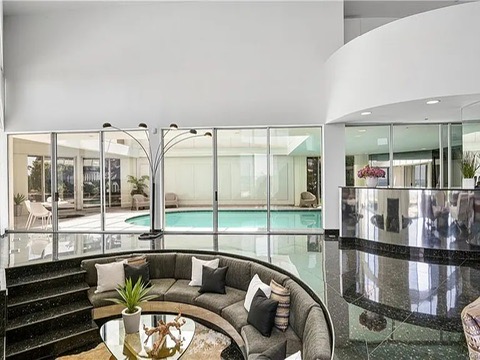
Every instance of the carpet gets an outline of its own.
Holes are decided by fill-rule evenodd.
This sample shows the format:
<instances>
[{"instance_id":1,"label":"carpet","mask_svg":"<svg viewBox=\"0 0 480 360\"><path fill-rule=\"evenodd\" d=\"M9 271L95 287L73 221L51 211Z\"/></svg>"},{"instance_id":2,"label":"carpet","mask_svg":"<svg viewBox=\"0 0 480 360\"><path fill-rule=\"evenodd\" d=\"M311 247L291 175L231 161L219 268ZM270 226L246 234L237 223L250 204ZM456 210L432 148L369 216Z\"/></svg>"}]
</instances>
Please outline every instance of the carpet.
<instances>
[{"instance_id":1,"label":"carpet","mask_svg":"<svg viewBox=\"0 0 480 360\"><path fill-rule=\"evenodd\" d=\"M229 337L197 323L195 329L195 334L192 342L181 358L183 360L188 360L221 359L221 352L230 345L231 341ZM111 355L105 345L102 343L93 349L78 354L59 357L57 360L109 360Z\"/></svg>"}]
</instances>

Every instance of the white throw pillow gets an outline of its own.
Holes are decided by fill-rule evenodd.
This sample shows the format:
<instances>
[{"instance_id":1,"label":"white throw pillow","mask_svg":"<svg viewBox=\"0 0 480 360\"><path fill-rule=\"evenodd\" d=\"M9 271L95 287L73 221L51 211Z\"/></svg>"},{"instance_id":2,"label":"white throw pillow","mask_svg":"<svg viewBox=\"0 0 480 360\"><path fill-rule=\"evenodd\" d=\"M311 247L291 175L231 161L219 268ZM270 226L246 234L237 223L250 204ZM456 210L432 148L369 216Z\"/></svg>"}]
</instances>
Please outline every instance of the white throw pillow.
<instances>
[{"instance_id":1,"label":"white throw pillow","mask_svg":"<svg viewBox=\"0 0 480 360\"><path fill-rule=\"evenodd\" d=\"M202 286L202 278L203 270L202 266L204 265L209 267L212 268L217 269L219 265L219 259L209 260L211 261L206 261L198 259L197 258L192 256L192 271L191 280L189 284L189 286Z\"/></svg>"},{"instance_id":2,"label":"white throw pillow","mask_svg":"<svg viewBox=\"0 0 480 360\"><path fill-rule=\"evenodd\" d=\"M115 262L104 264L95 264L97 271L97 288L94 293L99 293L111 290L115 290L118 285L122 285L125 283L124 266L124 261L119 262Z\"/></svg>"},{"instance_id":3,"label":"white throw pillow","mask_svg":"<svg viewBox=\"0 0 480 360\"><path fill-rule=\"evenodd\" d=\"M267 298L270 298L271 292L271 288L268 284L263 283L257 274L255 274L255 275L250 282L245 298L244 305L245 309L249 312L253 298L259 288L263 291Z\"/></svg>"},{"instance_id":4,"label":"white throw pillow","mask_svg":"<svg viewBox=\"0 0 480 360\"><path fill-rule=\"evenodd\" d=\"M284 359L287 360L302 360L301 356L301 352L299 349L299 351L293 354L286 358Z\"/></svg>"}]
</instances>

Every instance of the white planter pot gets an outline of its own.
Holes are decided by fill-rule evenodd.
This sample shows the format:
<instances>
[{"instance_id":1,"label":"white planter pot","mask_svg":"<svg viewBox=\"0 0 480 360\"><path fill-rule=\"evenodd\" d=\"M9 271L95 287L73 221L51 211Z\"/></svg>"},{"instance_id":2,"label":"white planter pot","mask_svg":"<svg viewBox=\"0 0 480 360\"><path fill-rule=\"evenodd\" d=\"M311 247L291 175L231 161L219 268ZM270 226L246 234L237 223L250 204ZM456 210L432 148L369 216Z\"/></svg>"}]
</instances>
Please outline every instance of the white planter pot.
<instances>
[{"instance_id":1,"label":"white planter pot","mask_svg":"<svg viewBox=\"0 0 480 360\"><path fill-rule=\"evenodd\" d=\"M474 189L475 187L475 179L473 178L463 178L462 183L462 188L465 189Z\"/></svg>"},{"instance_id":2,"label":"white planter pot","mask_svg":"<svg viewBox=\"0 0 480 360\"><path fill-rule=\"evenodd\" d=\"M124 324L125 333L130 334L139 332L141 313L141 307L136 307L137 311L136 312L132 314L126 313L127 309L125 308L122 312L122 316Z\"/></svg>"},{"instance_id":3,"label":"white planter pot","mask_svg":"<svg viewBox=\"0 0 480 360\"><path fill-rule=\"evenodd\" d=\"M376 177L367 177L366 179L366 183L367 187L376 187L378 183L378 178Z\"/></svg>"}]
</instances>

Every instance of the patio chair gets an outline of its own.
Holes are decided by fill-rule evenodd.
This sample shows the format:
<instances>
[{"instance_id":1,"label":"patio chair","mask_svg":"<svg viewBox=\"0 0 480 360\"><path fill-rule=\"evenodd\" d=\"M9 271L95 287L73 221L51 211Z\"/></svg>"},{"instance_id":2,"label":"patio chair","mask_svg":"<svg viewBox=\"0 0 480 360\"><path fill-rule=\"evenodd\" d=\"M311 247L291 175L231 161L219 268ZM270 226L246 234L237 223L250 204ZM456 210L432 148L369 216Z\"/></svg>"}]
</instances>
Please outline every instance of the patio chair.
<instances>
[{"instance_id":1,"label":"patio chair","mask_svg":"<svg viewBox=\"0 0 480 360\"><path fill-rule=\"evenodd\" d=\"M178 202L178 198L176 194L174 193L166 193L165 196L165 207L174 207L178 208L179 206Z\"/></svg>"},{"instance_id":2,"label":"patio chair","mask_svg":"<svg viewBox=\"0 0 480 360\"><path fill-rule=\"evenodd\" d=\"M149 208L150 206L150 202L149 198L141 194L137 194L133 195L133 207L134 205L137 211L141 208Z\"/></svg>"},{"instance_id":3,"label":"patio chair","mask_svg":"<svg viewBox=\"0 0 480 360\"><path fill-rule=\"evenodd\" d=\"M29 215L27 219L26 228L28 231L35 222L37 218L41 218L42 222L41 229L45 229L51 224L52 218L52 213L44 207L41 203L33 202L26 200L25 203L26 207L29 212Z\"/></svg>"},{"instance_id":4,"label":"patio chair","mask_svg":"<svg viewBox=\"0 0 480 360\"><path fill-rule=\"evenodd\" d=\"M306 192L302 192L300 196L300 201L299 206L302 207L315 207L316 205L317 200L316 196L311 193L312 192L304 191Z\"/></svg>"}]
</instances>

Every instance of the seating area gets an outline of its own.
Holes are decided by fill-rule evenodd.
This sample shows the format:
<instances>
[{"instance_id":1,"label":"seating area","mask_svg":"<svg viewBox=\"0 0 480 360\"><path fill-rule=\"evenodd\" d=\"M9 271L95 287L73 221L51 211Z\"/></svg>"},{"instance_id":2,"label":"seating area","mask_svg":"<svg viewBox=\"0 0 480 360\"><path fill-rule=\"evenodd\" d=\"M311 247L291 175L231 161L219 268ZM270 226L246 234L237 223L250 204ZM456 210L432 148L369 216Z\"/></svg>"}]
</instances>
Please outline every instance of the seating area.
<instances>
[{"instance_id":1,"label":"seating area","mask_svg":"<svg viewBox=\"0 0 480 360\"><path fill-rule=\"evenodd\" d=\"M300 351L303 359L332 359L333 330L329 314L321 300L302 282L283 271L268 264L237 256L221 254L168 252L164 253L149 253L145 255L148 265L151 283L153 287L151 293L157 297L144 307L152 311L181 310L186 316L199 314L225 331L237 343L247 359L256 359L270 347L286 342L286 356L291 355ZM273 326L270 337L263 336L255 326L250 323L249 313L244 306L250 283L256 274L266 284L270 284L272 280L286 288L290 294L289 320L285 332ZM110 256L82 260L81 266L86 271L85 280L90 287L88 297L93 306L93 317L97 319L119 314L120 308L106 299L119 296L115 290L97 291L98 281L97 266L114 263L126 257ZM192 258L204 261L211 261L217 259L218 268L228 267L225 279L225 294L211 293L199 293L199 287L189 285L195 271L192 272Z\"/></svg>"}]
</instances>

